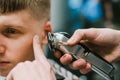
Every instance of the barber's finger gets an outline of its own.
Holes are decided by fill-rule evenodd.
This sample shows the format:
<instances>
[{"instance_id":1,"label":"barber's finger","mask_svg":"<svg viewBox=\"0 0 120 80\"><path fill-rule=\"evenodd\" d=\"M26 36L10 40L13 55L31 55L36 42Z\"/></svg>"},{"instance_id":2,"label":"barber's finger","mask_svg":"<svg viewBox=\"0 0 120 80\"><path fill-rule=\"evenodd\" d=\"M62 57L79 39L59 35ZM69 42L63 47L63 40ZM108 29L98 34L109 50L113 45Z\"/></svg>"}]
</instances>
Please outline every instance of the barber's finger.
<instances>
[{"instance_id":1,"label":"barber's finger","mask_svg":"<svg viewBox=\"0 0 120 80\"><path fill-rule=\"evenodd\" d=\"M86 74L92 70L91 65L92 64L87 63L85 68L80 69L80 71L82 74Z\"/></svg>"},{"instance_id":2,"label":"barber's finger","mask_svg":"<svg viewBox=\"0 0 120 80\"><path fill-rule=\"evenodd\" d=\"M75 31L71 38L67 41L68 45L73 45L80 42L82 40L95 40L97 37L99 33L97 29L92 28L90 29L79 29ZM91 32L92 32L92 33L91 34Z\"/></svg>"},{"instance_id":3,"label":"barber's finger","mask_svg":"<svg viewBox=\"0 0 120 80\"><path fill-rule=\"evenodd\" d=\"M77 69L82 69L86 67L87 63L84 59L79 59L75 61L70 65L71 68L76 70Z\"/></svg>"},{"instance_id":4,"label":"barber's finger","mask_svg":"<svg viewBox=\"0 0 120 80\"><path fill-rule=\"evenodd\" d=\"M72 60L72 56L69 54L65 54L60 58L60 62L65 65L70 63Z\"/></svg>"},{"instance_id":5,"label":"barber's finger","mask_svg":"<svg viewBox=\"0 0 120 80\"><path fill-rule=\"evenodd\" d=\"M23 77L23 74L25 76L25 72L24 73L25 69L23 68L23 62L18 63L9 73L7 77L7 80L22 80L22 79L19 79ZM22 76L21 73L22 73ZM23 72L23 73L22 72Z\"/></svg>"},{"instance_id":6,"label":"barber's finger","mask_svg":"<svg viewBox=\"0 0 120 80\"><path fill-rule=\"evenodd\" d=\"M38 35L35 35L33 39L33 47L35 59L36 60L40 61L46 59L41 46L40 44L39 37Z\"/></svg>"},{"instance_id":7,"label":"barber's finger","mask_svg":"<svg viewBox=\"0 0 120 80\"><path fill-rule=\"evenodd\" d=\"M56 58L60 58L62 55L63 54L59 51L55 51L54 55L55 55Z\"/></svg>"},{"instance_id":8,"label":"barber's finger","mask_svg":"<svg viewBox=\"0 0 120 80\"><path fill-rule=\"evenodd\" d=\"M13 78L11 72L10 72L7 77L7 80L13 80Z\"/></svg>"}]
</instances>

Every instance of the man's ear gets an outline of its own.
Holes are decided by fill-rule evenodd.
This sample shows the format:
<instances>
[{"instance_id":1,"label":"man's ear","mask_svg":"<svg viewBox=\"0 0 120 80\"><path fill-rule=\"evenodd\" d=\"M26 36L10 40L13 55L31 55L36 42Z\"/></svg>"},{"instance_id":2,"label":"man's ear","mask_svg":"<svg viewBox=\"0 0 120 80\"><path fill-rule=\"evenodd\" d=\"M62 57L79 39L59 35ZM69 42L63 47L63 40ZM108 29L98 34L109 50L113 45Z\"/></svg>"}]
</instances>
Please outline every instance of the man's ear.
<instances>
[{"instance_id":1,"label":"man's ear","mask_svg":"<svg viewBox=\"0 0 120 80\"><path fill-rule=\"evenodd\" d=\"M42 35L42 44L44 45L48 43L47 37L48 31L52 33L53 31L53 29L49 21L47 22L46 22L43 29L44 29Z\"/></svg>"}]
</instances>

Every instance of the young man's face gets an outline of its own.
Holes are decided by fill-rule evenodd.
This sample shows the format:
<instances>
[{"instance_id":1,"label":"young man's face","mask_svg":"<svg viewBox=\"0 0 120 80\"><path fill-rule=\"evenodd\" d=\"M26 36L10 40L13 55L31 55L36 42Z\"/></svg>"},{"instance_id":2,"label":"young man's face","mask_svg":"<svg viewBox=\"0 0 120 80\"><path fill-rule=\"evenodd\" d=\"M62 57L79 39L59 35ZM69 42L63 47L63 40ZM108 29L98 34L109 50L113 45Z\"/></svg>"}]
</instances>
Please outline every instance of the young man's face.
<instances>
[{"instance_id":1,"label":"young man's face","mask_svg":"<svg viewBox=\"0 0 120 80\"><path fill-rule=\"evenodd\" d=\"M19 62L27 60L34 60L33 50L32 43L33 39L32 41L34 35L36 35L36 34L40 36L40 40L42 41L40 41L42 44L43 37L42 37L45 31L44 26L45 28L44 22L37 22L37 20L33 19L29 14L27 11L18 11L20 12L3 15L0 15L0 75L5 76L6 76L11 69Z\"/></svg>"}]
</instances>

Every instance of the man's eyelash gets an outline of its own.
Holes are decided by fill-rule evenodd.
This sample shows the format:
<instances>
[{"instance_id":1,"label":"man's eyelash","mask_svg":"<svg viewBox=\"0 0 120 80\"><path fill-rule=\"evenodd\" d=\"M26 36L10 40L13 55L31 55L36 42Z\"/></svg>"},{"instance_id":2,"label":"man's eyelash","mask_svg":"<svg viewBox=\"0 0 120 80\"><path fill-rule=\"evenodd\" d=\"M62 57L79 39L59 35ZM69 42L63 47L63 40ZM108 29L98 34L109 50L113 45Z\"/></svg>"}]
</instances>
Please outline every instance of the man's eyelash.
<instances>
[{"instance_id":1,"label":"man's eyelash","mask_svg":"<svg viewBox=\"0 0 120 80\"><path fill-rule=\"evenodd\" d=\"M13 33L14 34L18 32L17 30L12 28L8 28L7 30L6 28L6 33Z\"/></svg>"}]
</instances>

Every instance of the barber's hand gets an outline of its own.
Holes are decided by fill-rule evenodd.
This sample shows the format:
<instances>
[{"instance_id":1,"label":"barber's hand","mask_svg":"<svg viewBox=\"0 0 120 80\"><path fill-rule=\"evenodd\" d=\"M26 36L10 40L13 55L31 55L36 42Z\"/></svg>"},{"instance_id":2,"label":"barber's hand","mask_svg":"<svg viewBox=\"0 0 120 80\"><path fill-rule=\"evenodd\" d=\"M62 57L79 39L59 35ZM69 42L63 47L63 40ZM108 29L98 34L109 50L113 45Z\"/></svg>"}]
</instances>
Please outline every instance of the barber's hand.
<instances>
[{"instance_id":1,"label":"barber's hand","mask_svg":"<svg viewBox=\"0 0 120 80\"><path fill-rule=\"evenodd\" d=\"M89 29L80 29L76 31L75 32L71 38L67 41L67 44L71 46L78 44L76 43L81 43L85 45L91 50L96 53L97 53L109 62L112 62L120 60L120 31L104 28L105 29L98 29L93 28ZM60 58L61 63L66 64L72 63L70 64L73 69L80 69L80 72L84 74L89 73L87 72L91 71L91 65L89 63L82 59L79 59L71 63L72 59L71 55L67 54L66 54L62 56L60 53L60 52L57 51L55 55L56 57Z\"/></svg>"},{"instance_id":2,"label":"barber's hand","mask_svg":"<svg viewBox=\"0 0 120 80\"><path fill-rule=\"evenodd\" d=\"M33 42L33 46L34 50L35 60L31 62L32 61L27 61L19 63L18 65L14 67L7 77L7 80L56 80L53 70L51 66L48 62L46 58L45 57L39 42L39 37L37 36L35 36Z\"/></svg>"}]
</instances>

